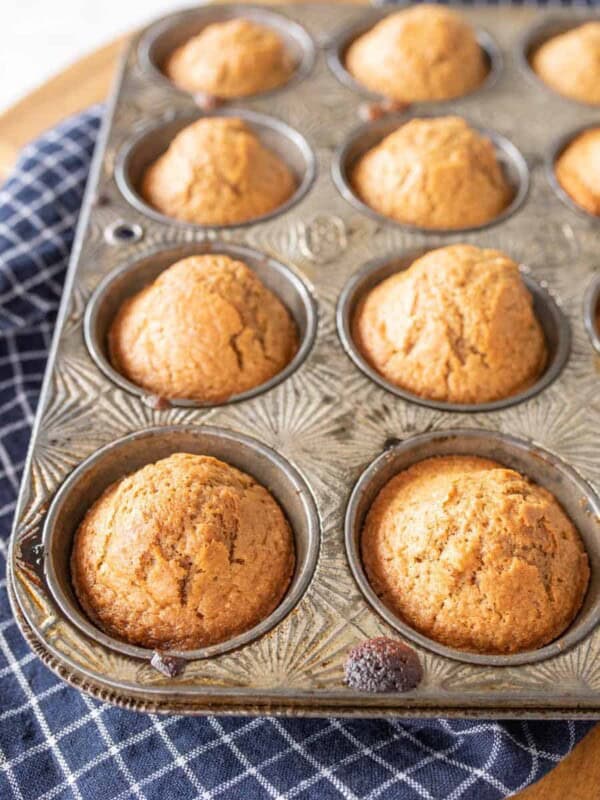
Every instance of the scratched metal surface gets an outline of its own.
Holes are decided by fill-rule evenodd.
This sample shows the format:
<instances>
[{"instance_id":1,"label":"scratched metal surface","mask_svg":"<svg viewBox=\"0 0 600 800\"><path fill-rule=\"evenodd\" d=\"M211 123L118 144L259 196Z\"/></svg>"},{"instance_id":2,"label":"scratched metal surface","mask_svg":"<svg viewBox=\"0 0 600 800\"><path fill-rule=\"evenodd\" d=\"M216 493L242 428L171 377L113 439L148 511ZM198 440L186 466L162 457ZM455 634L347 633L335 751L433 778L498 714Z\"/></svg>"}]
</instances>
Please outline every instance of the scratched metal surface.
<instances>
[{"instance_id":1,"label":"scratched metal surface","mask_svg":"<svg viewBox=\"0 0 600 800\"><path fill-rule=\"evenodd\" d=\"M174 112L194 110L194 101L141 69L135 40L126 55L82 214L58 326L59 333L50 360L16 518L10 558L10 589L19 623L39 655L66 680L99 697L136 709L188 712L320 714L330 712L349 715L408 714L585 715L600 709L600 629L564 654L533 665L498 668L454 661L417 646L426 677L417 691L408 695L358 696L342 684L342 665L347 648L364 638L393 632L367 604L351 575L344 550L343 517L349 493L365 466L381 453L387 440L430 430L468 427L495 430L529 438L568 462L596 487L600 487L600 365L583 326L583 293L598 265L598 223L563 205L548 182L542 159L555 136L598 119L593 110L554 96L521 73L514 50L519 37L541 12L525 8L464 8L467 18L490 31L504 53L504 68L494 88L426 110L457 113L507 136L526 156L531 172L531 193L520 211L500 224L476 233L443 235L408 232L360 213L341 197L329 175L333 153L359 121L360 96L337 81L327 65L323 46L337 30L370 12L352 5L281 6L276 12L302 23L317 43L317 61L309 77L285 90L239 104L284 120L306 138L318 158L318 179L303 200L283 215L247 227L204 231L156 221L130 206L114 181L115 158L135 130ZM39 538L45 512L58 486L85 457L119 437L154 425L213 424L255 437L280 452L304 475L316 498L321 524L321 548L315 575L297 609L267 635L235 652L190 663L180 678L166 679L143 661L119 654L85 637L58 612L38 574ZM568 316L573 334L572 355L560 378L538 396L512 408L478 415L438 412L396 398L373 383L354 366L341 347L335 328L335 305L344 283L370 259L460 241L501 248L528 267L535 279L546 283ZM238 404L206 409L154 409L109 381L92 362L82 338L82 320L88 298L100 279L117 266L159 248L208 239L252 246L286 263L312 285L320 309L316 345L301 368L273 390ZM104 231L117 220L140 224L144 235L138 243L109 244Z\"/></svg>"}]
</instances>

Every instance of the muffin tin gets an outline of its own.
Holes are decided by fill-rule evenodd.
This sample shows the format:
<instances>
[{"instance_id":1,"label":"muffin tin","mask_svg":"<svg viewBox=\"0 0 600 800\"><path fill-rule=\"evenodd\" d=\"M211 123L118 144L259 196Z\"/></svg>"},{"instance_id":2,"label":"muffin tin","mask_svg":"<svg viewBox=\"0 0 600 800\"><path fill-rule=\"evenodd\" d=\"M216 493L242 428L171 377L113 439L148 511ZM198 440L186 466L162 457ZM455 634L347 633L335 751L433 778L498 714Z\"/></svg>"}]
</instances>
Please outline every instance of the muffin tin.
<instances>
[{"instance_id":1,"label":"muffin tin","mask_svg":"<svg viewBox=\"0 0 600 800\"><path fill-rule=\"evenodd\" d=\"M40 657L65 680L102 699L140 710L185 713L257 713L424 716L597 716L600 705L600 373L593 316L600 294L596 220L563 204L545 166L559 137L598 121L591 108L567 101L523 76L523 36L545 16L531 8L462 8L489 54L492 73L482 89L457 100L414 106L405 114L360 124L367 95L341 76L336 59L350 31L362 30L388 12L326 4L272 8L207 6L166 17L135 36L126 54L94 158L19 500L9 558L9 592L20 627ZM430 454L474 451L517 467L554 492L578 524L590 555L592 576L587 598L575 622L558 640L539 650L506 657L489 657L447 649L417 634L383 608L365 581L357 551L359 524L378 487L398 469ZM116 641L95 628L77 606L67 574L70 540L85 510L108 483L124 473L178 449L214 454L254 475L278 497L294 529L298 566L291 588L276 612L249 633L214 647L175 655L180 659L179 675L166 675L151 666L152 653ZM540 382L522 395L488 407L447 407L402 394L370 372L354 350L348 330L353 304L368 284L406 266L417 254L456 241L503 249L521 264L550 344L551 362ZM289 367L269 383L219 406L164 402L116 375L106 358L105 332L119 301L180 257L213 251L242 257L291 310L301 334L301 351ZM374 215L352 199L344 176L348 159L414 114L464 115L475 127L490 130L517 191L514 207L488 227L462 232L419 230ZM291 202L273 214L243 225L214 228L176 222L147 208L135 188L144 165L164 149L174 132L204 113L239 115L293 166L302 186ZM299 69L285 87L205 112L206 100L178 90L157 70L167 51L209 22L243 14L278 28L296 55ZM343 664L348 649L367 637L398 634L417 650L425 674L419 688L406 694L364 694L343 684ZM566 9L558 15L562 25L590 17Z\"/></svg>"}]
</instances>

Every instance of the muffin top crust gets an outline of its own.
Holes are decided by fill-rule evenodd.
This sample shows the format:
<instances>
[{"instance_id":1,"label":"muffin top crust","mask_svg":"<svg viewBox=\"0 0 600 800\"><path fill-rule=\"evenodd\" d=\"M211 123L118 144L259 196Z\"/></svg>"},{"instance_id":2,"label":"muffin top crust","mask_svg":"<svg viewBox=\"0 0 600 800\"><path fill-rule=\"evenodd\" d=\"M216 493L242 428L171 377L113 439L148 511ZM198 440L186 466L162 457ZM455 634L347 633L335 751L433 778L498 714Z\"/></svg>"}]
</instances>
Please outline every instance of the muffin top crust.
<instances>
[{"instance_id":1,"label":"muffin top crust","mask_svg":"<svg viewBox=\"0 0 600 800\"><path fill-rule=\"evenodd\" d=\"M286 308L246 264L223 255L210 254L188 257L170 266L151 284L123 303L110 327L108 339L110 359L115 369L136 384L161 397L190 399L202 402L219 402L264 383L286 367L298 350L298 337L295 324Z\"/></svg>"},{"instance_id":2,"label":"muffin top crust","mask_svg":"<svg viewBox=\"0 0 600 800\"><path fill-rule=\"evenodd\" d=\"M294 62L281 37L271 28L241 17L208 25L198 34L176 49L167 60L164 66L164 72L178 87L190 92L202 92L221 98L244 97L276 88L287 82L295 68Z\"/></svg>"},{"instance_id":3,"label":"muffin top crust","mask_svg":"<svg viewBox=\"0 0 600 800\"><path fill-rule=\"evenodd\" d=\"M424 4L411 7L387 16L366 33L356 39L348 48L345 61L346 67L353 77L368 89L401 102L418 102L451 99L471 92L483 82L488 71L485 55L478 43L473 29L458 13L440 5Z\"/></svg>"},{"instance_id":4,"label":"muffin top crust","mask_svg":"<svg viewBox=\"0 0 600 800\"><path fill-rule=\"evenodd\" d=\"M600 105L600 21L586 23L548 40L535 51L531 58L532 68L542 80L556 92L572 99L592 105Z\"/></svg>"},{"instance_id":5,"label":"muffin top crust","mask_svg":"<svg viewBox=\"0 0 600 800\"><path fill-rule=\"evenodd\" d=\"M412 118L361 157L351 170L350 182L357 196L374 210L399 222L428 228L457 229L477 226L489 222L502 213L511 201L514 193L503 173L492 142L471 128L462 118L456 117Z\"/></svg>"},{"instance_id":6,"label":"muffin top crust","mask_svg":"<svg viewBox=\"0 0 600 800\"><path fill-rule=\"evenodd\" d=\"M590 575L587 554L577 530L553 495L515 471L490 460L467 456L445 456L426 459L397 474L380 492L368 513L361 540L362 559L371 585L386 606L421 633L445 645L478 653L507 654L541 647L558 637L571 623L583 602Z\"/></svg>"},{"instance_id":7,"label":"muffin top crust","mask_svg":"<svg viewBox=\"0 0 600 800\"><path fill-rule=\"evenodd\" d=\"M71 558L72 579L79 602L91 620L111 636L142 647L161 649L193 649L221 642L253 627L273 611L287 590L295 563L293 536L282 510L270 493L250 476L214 458L184 453L178 453L146 466L112 484L90 508L76 533Z\"/></svg>"},{"instance_id":8,"label":"muffin top crust","mask_svg":"<svg viewBox=\"0 0 600 800\"><path fill-rule=\"evenodd\" d=\"M425 253L409 267L391 276L372 289L359 306L353 320L353 337L358 348L367 361L386 379L409 392L431 400L468 404L489 402L507 397L525 389L536 381L545 366L547 353L543 331L533 311L532 298L522 280L518 265L500 251L480 248L469 245L453 245Z\"/></svg>"},{"instance_id":9,"label":"muffin top crust","mask_svg":"<svg viewBox=\"0 0 600 800\"><path fill-rule=\"evenodd\" d=\"M175 136L165 153L147 168L142 181L141 193L146 202L165 215L184 221L204 225L222 225L246 222L275 210L290 198L297 187L296 179L286 164L274 153L265 147L244 120L232 117L204 117L186 127Z\"/></svg>"},{"instance_id":10,"label":"muffin top crust","mask_svg":"<svg viewBox=\"0 0 600 800\"><path fill-rule=\"evenodd\" d=\"M592 214L600 216L600 128L592 128L581 133L570 142L557 159L555 165L555 172L557 180L567 194L582 208Z\"/></svg>"}]
</instances>

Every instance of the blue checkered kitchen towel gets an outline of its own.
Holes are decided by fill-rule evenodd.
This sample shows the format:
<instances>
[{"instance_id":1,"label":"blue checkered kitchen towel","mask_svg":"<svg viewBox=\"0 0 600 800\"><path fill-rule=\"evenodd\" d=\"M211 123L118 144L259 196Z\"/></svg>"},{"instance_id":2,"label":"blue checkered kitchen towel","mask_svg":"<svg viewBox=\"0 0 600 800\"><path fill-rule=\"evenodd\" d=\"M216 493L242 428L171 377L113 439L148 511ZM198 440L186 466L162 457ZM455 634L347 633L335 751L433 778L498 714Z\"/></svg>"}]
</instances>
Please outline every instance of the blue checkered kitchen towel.
<instances>
[{"instance_id":1,"label":"blue checkered kitchen towel","mask_svg":"<svg viewBox=\"0 0 600 800\"><path fill-rule=\"evenodd\" d=\"M12 617L7 598L5 572L8 537L27 446L86 177L100 121L98 107L61 124L25 149L15 171L0 191L0 580L0 799L163 800L194 798L227 798L254 800L261 798L368 798L372 800L504 798L540 778L571 750L591 725L573 722L415 721L315 719L161 717L128 712L93 700L62 683L29 650Z\"/></svg>"}]
</instances>

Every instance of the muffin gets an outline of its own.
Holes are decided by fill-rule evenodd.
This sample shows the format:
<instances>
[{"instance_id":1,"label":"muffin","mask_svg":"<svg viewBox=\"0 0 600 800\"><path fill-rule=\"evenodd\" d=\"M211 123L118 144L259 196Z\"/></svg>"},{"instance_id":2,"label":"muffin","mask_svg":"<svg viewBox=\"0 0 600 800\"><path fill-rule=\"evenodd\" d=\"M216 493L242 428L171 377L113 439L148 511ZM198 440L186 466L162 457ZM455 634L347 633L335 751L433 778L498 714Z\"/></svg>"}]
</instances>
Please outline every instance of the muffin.
<instances>
[{"instance_id":1,"label":"muffin","mask_svg":"<svg viewBox=\"0 0 600 800\"><path fill-rule=\"evenodd\" d=\"M600 20L584 24L552 38L540 46L533 54L531 61L532 68L543 81L555 91L569 98L593 105L600 105Z\"/></svg>"},{"instance_id":2,"label":"muffin","mask_svg":"<svg viewBox=\"0 0 600 800\"><path fill-rule=\"evenodd\" d=\"M490 460L467 456L430 457L399 473L380 491L368 514L361 537L362 559L371 585L384 604L419 632L449 647L482 653L507 654L538 648L554 640L571 624L583 602L590 576L587 554L578 532L552 494L515 471Z\"/></svg>"},{"instance_id":3,"label":"muffin","mask_svg":"<svg viewBox=\"0 0 600 800\"><path fill-rule=\"evenodd\" d=\"M243 120L231 117L204 117L186 127L176 135L166 152L147 168L142 181L141 193L146 202L165 215L184 221L204 225L221 225L241 223L270 213L283 204L292 196L297 187L296 179L288 167L277 155L266 148Z\"/></svg>"},{"instance_id":4,"label":"muffin","mask_svg":"<svg viewBox=\"0 0 600 800\"><path fill-rule=\"evenodd\" d=\"M290 583L295 561L292 533L283 512L271 494L250 476L214 458L178 452L114 482L90 508L76 532L71 559L72 580L79 603L91 620L109 635L132 644L154 649L193 649L215 644L248 630L267 617L278 606Z\"/></svg>"},{"instance_id":5,"label":"muffin","mask_svg":"<svg viewBox=\"0 0 600 800\"><path fill-rule=\"evenodd\" d=\"M372 91L385 95L397 101L410 103L415 102L445 100L466 94L477 88L484 80L488 71L485 55L478 43L473 29L459 14L445 7L427 4L411 7L387 16L366 33L355 40L348 48L345 60L346 67L356 80Z\"/></svg>"},{"instance_id":6,"label":"muffin","mask_svg":"<svg viewBox=\"0 0 600 800\"><path fill-rule=\"evenodd\" d=\"M164 64L164 72L179 88L191 92L202 92L221 98L244 97L276 88L287 82L295 68L294 62L280 36L272 29L242 17L208 25L198 34L176 49Z\"/></svg>"},{"instance_id":7,"label":"muffin","mask_svg":"<svg viewBox=\"0 0 600 800\"><path fill-rule=\"evenodd\" d=\"M154 282L124 302L112 322L108 336L109 357L116 370L137 385L160 397L189 399L201 402L219 402L264 383L286 367L298 351L298 337L296 327L287 309L246 264L223 255L191 256L177 262L164 271Z\"/></svg>"},{"instance_id":8,"label":"muffin","mask_svg":"<svg viewBox=\"0 0 600 800\"><path fill-rule=\"evenodd\" d=\"M454 245L427 252L408 268L389 277L370 291L359 306L353 320L353 337L357 347L367 362L387 380L402 389L429 400L466 404L485 403L509 397L527 388L539 378L547 362L547 350L542 328L534 313L532 298L522 280L518 265L501 252L468 245Z\"/></svg>"},{"instance_id":9,"label":"muffin","mask_svg":"<svg viewBox=\"0 0 600 800\"><path fill-rule=\"evenodd\" d=\"M455 116L410 120L361 157L351 171L350 181L356 195L374 210L399 222L429 228L459 229L477 226L489 222L502 213L512 200L513 192L504 175L491 141L470 128L463 119Z\"/></svg>"},{"instance_id":10,"label":"muffin","mask_svg":"<svg viewBox=\"0 0 600 800\"><path fill-rule=\"evenodd\" d=\"M576 204L580 206L589 213L600 216L600 128L593 128L583 132L570 142L557 159L555 165L555 175L560 185Z\"/></svg>"}]
</instances>

